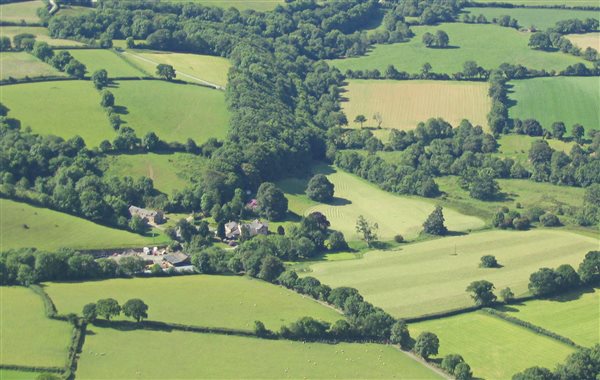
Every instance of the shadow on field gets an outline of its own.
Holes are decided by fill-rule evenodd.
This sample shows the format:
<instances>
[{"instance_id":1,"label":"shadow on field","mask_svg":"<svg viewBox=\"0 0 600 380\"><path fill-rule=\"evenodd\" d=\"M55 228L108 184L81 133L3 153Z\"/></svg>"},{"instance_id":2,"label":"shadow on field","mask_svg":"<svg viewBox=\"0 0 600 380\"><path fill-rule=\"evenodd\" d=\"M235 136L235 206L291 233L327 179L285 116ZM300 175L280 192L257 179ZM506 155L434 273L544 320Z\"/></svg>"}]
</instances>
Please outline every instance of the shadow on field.
<instances>
[{"instance_id":1,"label":"shadow on field","mask_svg":"<svg viewBox=\"0 0 600 380\"><path fill-rule=\"evenodd\" d=\"M324 202L327 204L335 206L342 206L351 204L353 203L349 200L344 198L336 197L334 197L332 201L330 202Z\"/></svg>"},{"instance_id":2,"label":"shadow on field","mask_svg":"<svg viewBox=\"0 0 600 380\"><path fill-rule=\"evenodd\" d=\"M129 112L126 106L115 105L113 108L114 112L120 115L125 115L129 114Z\"/></svg>"},{"instance_id":3,"label":"shadow on field","mask_svg":"<svg viewBox=\"0 0 600 380\"><path fill-rule=\"evenodd\" d=\"M550 297L546 298L546 300L558 302L567 302L576 300L580 298L585 294L594 293L595 289L589 286L586 286L570 292Z\"/></svg>"}]
</instances>

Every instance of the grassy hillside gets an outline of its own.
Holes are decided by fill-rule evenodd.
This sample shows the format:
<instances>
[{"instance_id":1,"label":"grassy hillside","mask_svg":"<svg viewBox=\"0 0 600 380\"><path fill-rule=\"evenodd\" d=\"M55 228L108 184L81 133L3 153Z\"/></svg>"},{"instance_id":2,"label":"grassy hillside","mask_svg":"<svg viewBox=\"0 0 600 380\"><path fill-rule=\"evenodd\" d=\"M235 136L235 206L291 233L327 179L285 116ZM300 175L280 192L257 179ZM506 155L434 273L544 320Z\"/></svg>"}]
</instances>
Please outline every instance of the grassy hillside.
<instances>
[{"instance_id":1,"label":"grassy hillside","mask_svg":"<svg viewBox=\"0 0 600 380\"><path fill-rule=\"evenodd\" d=\"M160 242L165 242L167 238L161 235L155 238L143 236L122 230L105 227L71 215L43 208L34 207L27 204L4 199L0 199L0 207L2 211L1 228L2 249L29 247L35 247L39 249L52 250L62 247L66 247L84 249L134 247L138 247Z\"/></svg>"},{"instance_id":2,"label":"grassy hillside","mask_svg":"<svg viewBox=\"0 0 600 380\"><path fill-rule=\"evenodd\" d=\"M0 365L54 366L64 366L71 334L71 326L67 323L49 319L44 314L44 306L41 298L29 289L22 287L1 287L0 314L2 323L0 325L0 353Z\"/></svg>"},{"instance_id":3,"label":"grassy hillside","mask_svg":"<svg viewBox=\"0 0 600 380\"><path fill-rule=\"evenodd\" d=\"M205 55L190 54L140 50L132 50L123 53L123 57L140 67L150 74L155 75L156 67L159 63L172 65L177 72L177 79L190 82L201 83L205 81L224 87L227 82L227 75L230 65L229 61L225 58Z\"/></svg>"},{"instance_id":4,"label":"grassy hillside","mask_svg":"<svg viewBox=\"0 0 600 380\"><path fill-rule=\"evenodd\" d=\"M349 286L357 288L366 299L397 317L412 317L469 306L474 303L464 289L473 281L485 279L493 283L497 290L509 286L518 297L528 293L527 286L530 274L542 267L555 267L566 263L577 266L589 250L597 249L599 240L561 231L537 230L522 232L496 230L463 236L451 237L407 245L394 250L368 252L362 259L312 264L312 275L331 286ZM496 269L479 269L480 256L493 254L503 267Z\"/></svg>"},{"instance_id":5,"label":"grassy hillside","mask_svg":"<svg viewBox=\"0 0 600 380\"><path fill-rule=\"evenodd\" d=\"M303 181L286 181L278 183L290 201L289 209L299 215L306 214L317 211L323 213L331 223L331 228L343 232L347 240L360 240L355 230L355 226L358 216L362 215L371 222L377 222L379 226L378 235L381 240L391 240L397 234L401 234L406 238L415 238L422 230L422 224L434 208L434 203L426 200L400 196L384 191L370 183L353 175L332 167L318 166L315 171L327 174L328 179L335 185L335 200L330 204L319 204L311 201L305 194L307 179ZM464 215L452 210L445 210L445 215L448 227L452 230L459 231L478 228L485 224L482 220Z\"/></svg>"},{"instance_id":6,"label":"grassy hillside","mask_svg":"<svg viewBox=\"0 0 600 380\"><path fill-rule=\"evenodd\" d=\"M19 23L23 21L28 22L40 22L37 12L38 8L44 7L44 3L40 0L33 0L35 1L30 1L11 3L0 5L0 21L15 22Z\"/></svg>"},{"instance_id":7,"label":"grassy hillside","mask_svg":"<svg viewBox=\"0 0 600 380\"><path fill-rule=\"evenodd\" d=\"M59 39L54 39L50 37L47 29L42 27L13 26L0 26L0 35L8 37L12 40L15 35L23 33L27 33L35 35L37 41L42 41L47 43L52 46L80 46L84 44L76 41L71 40Z\"/></svg>"},{"instance_id":8,"label":"grassy hillside","mask_svg":"<svg viewBox=\"0 0 600 380\"><path fill-rule=\"evenodd\" d=\"M600 128L600 90L600 77L559 77L557 78L539 78L528 80L519 80L509 82L513 87L509 92L509 98L517 103L509 109L509 117L522 119L533 118L539 121L543 127L551 130L552 123L558 121L564 122L569 132L574 123L582 124L586 129L595 128Z\"/></svg>"},{"instance_id":9,"label":"grassy hillside","mask_svg":"<svg viewBox=\"0 0 600 380\"><path fill-rule=\"evenodd\" d=\"M78 364L77 376L82 379L99 378L127 378L146 379L167 378L188 379L207 378L216 379L247 378L251 379L318 378L363 378L438 379L439 375L392 347L373 344L354 344L346 343L334 344L310 343L259 339L211 334L198 334L175 331L171 332L140 330L122 331L88 326L93 333L86 336L85 349ZM131 360L132 356L142 360Z\"/></svg>"},{"instance_id":10,"label":"grassy hillside","mask_svg":"<svg viewBox=\"0 0 600 380\"><path fill-rule=\"evenodd\" d=\"M112 140L116 134L109 124L108 117L100 105L100 94L89 81L61 81L52 82L28 83L4 87L2 93L2 101L10 110L11 117L21 120L23 127L30 126L35 133L56 135L67 139L78 135L82 137L88 146L96 146L104 139Z\"/></svg>"},{"instance_id":11,"label":"grassy hillside","mask_svg":"<svg viewBox=\"0 0 600 380\"><path fill-rule=\"evenodd\" d=\"M498 8L483 7L479 8L465 8L464 11L476 16L483 14L490 22L495 18L499 18L505 15L509 15L513 18L517 19L520 27L529 28L533 26L538 30L544 30L554 26L558 21L570 19L577 19L584 20L588 18L600 19L600 13L596 11L553 9L527 8L514 8L510 9L504 8Z\"/></svg>"},{"instance_id":12,"label":"grassy hillside","mask_svg":"<svg viewBox=\"0 0 600 380\"><path fill-rule=\"evenodd\" d=\"M192 138L198 143L202 143L212 137L223 139L227 134L229 119L229 114L226 107L224 92L195 85L178 84L151 80L153 81L121 81L111 90L115 96L117 106L126 108L121 116L126 123L125 125L134 129L139 137L143 137L147 132L154 132L163 140L185 142L188 138Z\"/></svg>"},{"instance_id":13,"label":"grassy hillside","mask_svg":"<svg viewBox=\"0 0 600 380\"><path fill-rule=\"evenodd\" d=\"M330 61L331 64L343 71L350 69L378 69L383 72L391 63L399 70L411 73L418 73L425 62L431 63L433 72L452 74L462 70L464 61L473 60L486 69L497 68L501 63L508 62L523 65L530 68L552 70L561 70L572 64L585 61L579 58L558 52L551 53L533 50L528 47L529 34L494 25L480 25L456 23L433 26L416 26L411 28L416 35L409 42L375 46L372 51L365 56L341 59ZM451 48L444 49L426 48L422 42L422 35L426 32L434 33L438 30L443 30L449 35Z\"/></svg>"},{"instance_id":14,"label":"grassy hillside","mask_svg":"<svg viewBox=\"0 0 600 380\"><path fill-rule=\"evenodd\" d=\"M352 122L358 114L365 115L368 120L365 126L378 126L372 118L374 114L379 112L383 119L382 128L408 129L414 129L419 122L424 121L432 117L442 117L453 125L458 125L462 119L468 119L474 124L487 125L486 116L491 106L490 100L487 94L488 88L487 83L439 81L404 81L382 80L350 80L343 96L349 100L341 104L353 128L361 125Z\"/></svg>"},{"instance_id":15,"label":"grassy hillside","mask_svg":"<svg viewBox=\"0 0 600 380\"><path fill-rule=\"evenodd\" d=\"M423 331L429 331L435 333L440 339L439 358L452 353L459 353L471 367L476 378L493 379L510 379L514 374L532 366L541 366L549 368L553 368L575 350L572 347L497 318L480 312L476 312L452 317L428 321L410 325L411 336L415 337Z\"/></svg>"},{"instance_id":16,"label":"grassy hillside","mask_svg":"<svg viewBox=\"0 0 600 380\"><path fill-rule=\"evenodd\" d=\"M566 36L572 43L585 50L588 47L590 47L600 51L600 32L595 33L579 34L571 34Z\"/></svg>"},{"instance_id":17,"label":"grassy hillside","mask_svg":"<svg viewBox=\"0 0 600 380\"><path fill-rule=\"evenodd\" d=\"M311 298L302 296L283 288L258 280L247 277L198 275L170 278L122 279L77 283L48 283L46 289L60 313L80 312L85 304L107 297L113 297L122 303L131 298L142 298L149 306L149 319L154 320L203 326L234 328L248 330L253 330L255 320L261 320L268 328L277 330L283 325L308 315L317 319L333 322L344 318L341 314L316 302Z\"/></svg>"},{"instance_id":18,"label":"grassy hillside","mask_svg":"<svg viewBox=\"0 0 600 380\"><path fill-rule=\"evenodd\" d=\"M106 69L110 77L137 77L145 75L121 58L116 53L111 50L103 50L99 49L87 50L73 49L75 50L69 50L72 56L84 64L87 69L87 75L90 76L96 71L102 69Z\"/></svg>"},{"instance_id":19,"label":"grassy hillside","mask_svg":"<svg viewBox=\"0 0 600 380\"><path fill-rule=\"evenodd\" d=\"M172 194L174 190L180 190L190 184L192 180L199 178L204 168L206 161L202 157L184 153L166 154L159 154L149 153L147 154L125 155L108 156L106 159L107 170L104 175L111 176L131 176L135 178L145 176L153 180L155 188L167 194Z\"/></svg>"},{"instance_id":20,"label":"grassy hillside","mask_svg":"<svg viewBox=\"0 0 600 380\"><path fill-rule=\"evenodd\" d=\"M0 64L2 68L0 75L0 79L16 78L33 77L56 76L63 76L65 75L51 66L41 61L31 54L23 52L3 52L0 56Z\"/></svg>"},{"instance_id":21,"label":"grassy hillside","mask_svg":"<svg viewBox=\"0 0 600 380\"><path fill-rule=\"evenodd\" d=\"M600 342L600 326L598 322L600 318L600 289L594 289L584 293L576 292L565 294L547 299L530 301L520 304L507 306L505 309L510 315L542 327L569 338L581 345L591 346Z\"/></svg>"},{"instance_id":22,"label":"grassy hillside","mask_svg":"<svg viewBox=\"0 0 600 380\"><path fill-rule=\"evenodd\" d=\"M534 6L538 5L551 6L566 6L570 7L581 6L581 7L588 6L593 6L597 8L598 4L597 0L500 0L502 1L494 0L478 0L477 2L485 3L496 2L506 3L518 5Z\"/></svg>"}]
</instances>

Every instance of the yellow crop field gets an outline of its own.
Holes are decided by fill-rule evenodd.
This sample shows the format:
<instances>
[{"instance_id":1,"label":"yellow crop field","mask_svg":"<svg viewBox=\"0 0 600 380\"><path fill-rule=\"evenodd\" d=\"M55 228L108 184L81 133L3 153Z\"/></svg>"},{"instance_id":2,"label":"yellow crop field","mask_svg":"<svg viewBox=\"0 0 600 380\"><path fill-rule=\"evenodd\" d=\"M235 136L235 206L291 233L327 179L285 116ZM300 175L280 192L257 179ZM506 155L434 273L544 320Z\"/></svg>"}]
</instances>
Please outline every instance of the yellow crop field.
<instances>
[{"instance_id":1,"label":"yellow crop field","mask_svg":"<svg viewBox=\"0 0 600 380\"><path fill-rule=\"evenodd\" d=\"M404 81L382 80L351 80L345 88L348 91L342 94L348 100L341 104L350 124L354 127L361 127L356 123L352 123L356 116L362 114L369 120L363 126L373 127L377 125L372 116L377 113L381 114L383 121L380 127L390 129L401 129L405 130L414 129L418 123L433 117L440 117L454 125L458 124L462 119L468 119L474 124L486 126L486 116L491 106L491 101L487 94L488 88L487 83L444 81Z\"/></svg>"},{"instance_id":2,"label":"yellow crop field","mask_svg":"<svg viewBox=\"0 0 600 380\"><path fill-rule=\"evenodd\" d=\"M595 33L579 34L571 34L566 36L571 42L580 48L583 49L590 47L600 51L600 31Z\"/></svg>"}]
</instances>

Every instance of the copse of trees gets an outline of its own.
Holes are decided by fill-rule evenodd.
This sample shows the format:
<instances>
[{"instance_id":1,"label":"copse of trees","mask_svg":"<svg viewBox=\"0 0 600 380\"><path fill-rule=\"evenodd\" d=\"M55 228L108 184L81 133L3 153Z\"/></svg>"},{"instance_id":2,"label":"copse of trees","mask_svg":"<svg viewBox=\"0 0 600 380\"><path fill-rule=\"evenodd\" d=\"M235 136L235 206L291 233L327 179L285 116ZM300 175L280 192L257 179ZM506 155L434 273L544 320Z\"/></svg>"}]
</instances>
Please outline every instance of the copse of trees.
<instances>
[{"instance_id":1,"label":"copse of trees","mask_svg":"<svg viewBox=\"0 0 600 380\"><path fill-rule=\"evenodd\" d=\"M428 32L424 33L422 37L422 40L425 46L429 48L433 47L438 48L445 48L449 46L450 39L446 32L441 30L437 30L435 35Z\"/></svg>"},{"instance_id":2,"label":"copse of trees","mask_svg":"<svg viewBox=\"0 0 600 380\"><path fill-rule=\"evenodd\" d=\"M68 51L62 50L55 54L54 50L45 42L41 42L35 41L32 46L31 53L41 60L48 63L61 72L65 72L71 76L80 79L84 78L86 71L86 67L80 62L71 56L71 55Z\"/></svg>"}]
</instances>

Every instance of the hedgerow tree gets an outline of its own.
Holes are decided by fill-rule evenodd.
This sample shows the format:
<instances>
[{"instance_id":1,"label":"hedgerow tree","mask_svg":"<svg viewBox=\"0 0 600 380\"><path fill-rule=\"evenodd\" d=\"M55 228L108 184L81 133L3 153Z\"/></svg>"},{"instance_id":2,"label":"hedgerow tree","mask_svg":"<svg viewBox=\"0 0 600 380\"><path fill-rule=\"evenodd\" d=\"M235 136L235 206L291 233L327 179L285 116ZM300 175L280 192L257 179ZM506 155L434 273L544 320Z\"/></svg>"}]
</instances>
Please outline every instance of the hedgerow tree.
<instances>
[{"instance_id":1,"label":"hedgerow tree","mask_svg":"<svg viewBox=\"0 0 600 380\"><path fill-rule=\"evenodd\" d=\"M355 123L360 123L361 130L363 128L363 124L367 121L367 119L364 115L360 114L362 115L357 115L354 120Z\"/></svg>"},{"instance_id":2,"label":"hedgerow tree","mask_svg":"<svg viewBox=\"0 0 600 380\"><path fill-rule=\"evenodd\" d=\"M481 306L488 306L494 303L497 297L493 294L494 286L491 282L484 280L479 280L471 283L466 289L466 291L471 293L471 297L475 302L476 305Z\"/></svg>"},{"instance_id":3,"label":"hedgerow tree","mask_svg":"<svg viewBox=\"0 0 600 380\"><path fill-rule=\"evenodd\" d=\"M162 78L167 80L169 81L173 80L176 76L176 73L172 65L164 64L158 64L156 70L156 74Z\"/></svg>"},{"instance_id":4,"label":"hedgerow tree","mask_svg":"<svg viewBox=\"0 0 600 380\"><path fill-rule=\"evenodd\" d=\"M325 175L321 174L317 174L310 179L307 186L306 193L310 199L320 202L328 202L333 199L334 191L334 184L329 181Z\"/></svg>"},{"instance_id":5,"label":"hedgerow tree","mask_svg":"<svg viewBox=\"0 0 600 380\"><path fill-rule=\"evenodd\" d=\"M101 70L98 70L93 73L91 78L96 89L100 90L101 89L102 89L108 85L108 75L107 70L103 69L99 69Z\"/></svg>"},{"instance_id":6,"label":"hedgerow tree","mask_svg":"<svg viewBox=\"0 0 600 380\"><path fill-rule=\"evenodd\" d=\"M101 95L101 103L100 103L103 108L113 107L115 103L115 98L111 91L105 90L104 90Z\"/></svg>"},{"instance_id":7,"label":"hedgerow tree","mask_svg":"<svg viewBox=\"0 0 600 380\"><path fill-rule=\"evenodd\" d=\"M390 337L390 341L394 344L398 344L404 349L410 348L411 340L409 331L406 322L402 320L398 320L392 325Z\"/></svg>"},{"instance_id":8,"label":"hedgerow tree","mask_svg":"<svg viewBox=\"0 0 600 380\"><path fill-rule=\"evenodd\" d=\"M457 365L454 370L454 375L456 380L468 380L472 379L472 374L473 376L470 366L466 363L462 362Z\"/></svg>"},{"instance_id":9,"label":"hedgerow tree","mask_svg":"<svg viewBox=\"0 0 600 380\"><path fill-rule=\"evenodd\" d=\"M441 366L443 370L452 375L454 374L456 366L460 363L461 363L465 362L462 356L458 354L447 354L443 359L441 363Z\"/></svg>"},{"instance_id":10,"label":"hedgerow tree","mask_svg":"<svg viewBox=\"0 0 600 380\"><path fill-rule=\"evenodd\" d=\"M110 320L111 318L119 315L121 311L121 307L116 300L111 298L106 298L108 299L103 299L99 300L96 304L96 308L97 314L103 317L107 320Z\"/></svg>"},{"instance_id":11,"label":"hedgerow tree","mask_svg":"<svg viewBox=\"0 0 600 380\"><path fill-rule=\"evenodd\" d=\"M441 206L437 206L432 213L431 213L423 224L424 232L433 235L445 235L448 231L444 224L445 220L443 214L443 210Z\"/></svg>"},{"instance_id":12,"label":"hedgerow tree","mask_svg":"<svg viewBox=\"0 0 600 380\"><path fill-rule=\"evenodd\" d=\"M377 240L377 236L378 224L376 223L371 223L365 219L363 215L359 215L356 224L355 228L357 233L361 234L363 239L367 244L368 247L371 247L373 242Z\"/></svg>"},{"instance_id":13,"label":"hedgerow tree","mask_svg":"<svg viewBox=\"0 0 600 380\"><path fill-rule=\"evenodd\" d=\"M429 332L422 332L417 338L413 349L417 354L427 360L430 356L438 354L439 344L439 340L437 336L433 333Z\"/></svg>"},{"instance_id":14,"label":"hedgerow tree","mask_svg":"<svg viewBox=\"0 0 600 380\"><path fill-rule=\"evenodd\" d=\"M89 303L84 306L82 311L82 315L84 320L89 323L94 322L97 317L97 311L96 304L92 303Z\"/></svg>"},{"instance_id":15,"label":"hedgerow tree","mask_svg":"<svg viewBox=\"0 0 600 380\"><path fill-rule=\"evenodd\" d=\"M564 123L562 122L554 122L552 125L552 133L553 137L558 138L556 139L562 140L564 135L566 132L566 127Z\"/></svg>"},{"instance_id":16,"label":"hedgerow tree","mask_svg":"<svg viewBox=\"0 0 600 380\"><path fill-rule=\"evenodd\" d=\"M508 287L501 289L500 292L500 297L505 304L509 304L514 298L514 294L510 288Z\"/></svg>"},{"instance_id":17,"label":"hedgerow tree","mask_svg":"<svg viewBox=\"0 0 600 380\"><path fill-rule=\"evenodd\" d=\"M600 283L600 251L589 251L585 256L584 260L579 266L578 271L581 281L586 284L596 284Z\"/></svg>"},{"instance_id":18,"label":"hedgerow tree","mask_svg":"<svg viewBox=\"0 0 600 380\"><path fill-rule=\"evenodd\" d=\"M548 33L544 32L537 32L532 34L528 44L531 48L541 50L550 50L552 47L552 42Z\"/></svg>"},{"instance_id":19,"label":"hedgerow tree","mask_svg":"<svg viewBox=\"0 0 600 380\"><path fill-rule=\"evenodd\" d=\"M135 298L129 300L123 305L122 310L125 316L135 319L138 323L145 318L149 318L147 313L148 309L148 305L147 305L140 299Z\"/></svg>"}]
</instances>

